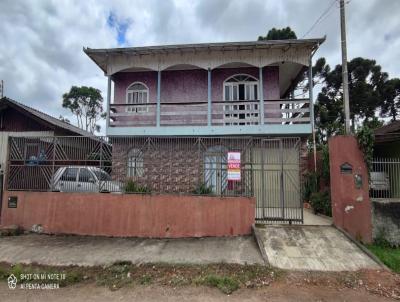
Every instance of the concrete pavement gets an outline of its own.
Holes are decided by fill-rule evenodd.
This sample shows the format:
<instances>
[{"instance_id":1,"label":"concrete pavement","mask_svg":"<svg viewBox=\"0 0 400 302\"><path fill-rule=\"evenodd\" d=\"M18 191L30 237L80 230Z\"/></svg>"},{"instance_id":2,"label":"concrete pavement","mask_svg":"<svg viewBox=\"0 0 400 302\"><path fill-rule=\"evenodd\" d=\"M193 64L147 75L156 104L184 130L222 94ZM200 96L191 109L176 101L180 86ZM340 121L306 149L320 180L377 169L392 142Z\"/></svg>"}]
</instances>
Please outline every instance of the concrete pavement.
<instances>
[{"instance_id":1,"label":"concrete pavement","mask_svg":"<svg viewBox=\"0 0 400 302\"><path fill-rule=\"evenodd\" d=\"M343 234L332 226L289 226L265 225L264 227L255 227L255 232L259 245L264 256L272 266L283 269L294 270L327 271L350 271L362 269L377 269L382 268Z\"/></svg>"},{"instance_id":2,"label":"concrete pavement","mask_svg":"<svg viewBox=\"0 0 400 302\"><path fill-rule=\"evenodd\" d=\"M223 263L250 264L265 264L256 242L252 236L243 236L218 238L168 239L117 238L80 236L58 236L29 234L20 236L0 237L0 262L17 263L34 263L59 266L76 265L84 266L105 265L111 264L117 261L130 261L134 263L175 263L198 264Z\"/></svg>"}]
</instances>

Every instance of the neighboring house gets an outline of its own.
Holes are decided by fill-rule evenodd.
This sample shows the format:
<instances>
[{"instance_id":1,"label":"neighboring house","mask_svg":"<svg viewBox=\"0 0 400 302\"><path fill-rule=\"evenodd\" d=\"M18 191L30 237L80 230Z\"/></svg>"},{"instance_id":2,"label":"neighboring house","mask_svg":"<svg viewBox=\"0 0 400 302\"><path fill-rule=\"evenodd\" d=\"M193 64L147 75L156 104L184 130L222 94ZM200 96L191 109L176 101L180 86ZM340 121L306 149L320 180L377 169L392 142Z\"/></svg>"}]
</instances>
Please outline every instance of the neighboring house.
<instances>
[{"instance_id":1,"label":"neighboring house","mask_svg":"<svg viewBox=\"0 0 400 302\"><path fill-rule=\"evenodd\" d=\"M95 49L85 48L84 52L102 69L108 78L107 109L108 118L106 132L113 144L113 177L130 177L154 190L177 192L192 192L200 183L216 194L227 195L242 194L247 190L257 197L258 217L294 221L302 219L300 191L300 150L312 132L313 122L313 107L308 98L294 98L295 87L311 64L311 57L325 39L299 39L295 40L219 43L174 45L107 49ZM241 152L241 175L230 174L228 152ZM286 208L294 208L298 211L290 218ZM267 213L264 208L275 208Z\"/></svg>"},{"instance_id":2,"label":"neighboring house","mask_svg":"<svg viewBox=\"0 0 400 302\"><path fill-rule=\"evenodd\" d=\"M388 124L379 128L374 131L375 136L374 151L374 157L371 176L371 188L376 190L376 192L372 192L374 197L389 198L400 198L400 121L393 121Z\"/></svg>"},{"instance_id":3,"label":"neighboring house","mask_svg":"<svg viewBox=\"0 0 400 302\"><path fill-rule=\"evenodd\" d=\"M11 136L14 137L38 137L61 136L91 136L91 134L79 128L32 108L4 96L0 101L0 160L1 170L5 170L7 159L8 138ZM31 155L36 156L39 151L32 144L31 148L27 148L25 152L34 152L31 154L25 154L26 159Z\"/></svg>"},{"instance_id":4,"label":"neighboring house","mask_svg":"<svg viewBox=\"0 0 400 302\"><path fill-rule=\"evenodd\" d=\"M400 158L400 121L393 121L388 124L379 128L374 131L375 136L374 157L389 157Z\"/></svg>"}]
</instances>

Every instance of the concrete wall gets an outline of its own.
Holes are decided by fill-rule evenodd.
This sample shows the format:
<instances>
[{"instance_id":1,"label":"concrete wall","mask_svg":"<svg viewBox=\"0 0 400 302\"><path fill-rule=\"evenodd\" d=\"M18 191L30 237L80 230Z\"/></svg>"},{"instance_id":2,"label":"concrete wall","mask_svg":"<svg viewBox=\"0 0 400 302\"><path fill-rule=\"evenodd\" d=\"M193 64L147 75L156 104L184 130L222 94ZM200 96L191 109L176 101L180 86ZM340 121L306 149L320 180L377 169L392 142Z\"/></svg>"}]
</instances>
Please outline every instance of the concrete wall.
<instances>
[{"instance_id":1,"label":"concrete wall","mask_svg":"<svg viewBox=\"0 0 400 302\"><path fill-rule=\"evenodd\" d=\"M342 229L358 240L368 243L372 241L371 203L369 197L368 172L364 160L364 155L359 149L358 143L355 137L351 136L336 136L329 139L330 169L331 191L332 211L334 223L337 227ZM342 174L340 168L343 163L348 163L353 166L351 174ZM362 186L359 190L355 185L355 175L361 175L363 181Z\"/></svg>"},{"instance_id":2,"label":"concrete wall","mask_svg":"<svg viewBox=\"0 0 400 302\"><path fill-rule=\"evenodd\" d=\"M166 238L245 235L251 233L251 226L254 222L255 208L255 199L243 197L229 197L225 198L205 196L121 194L33 192L18 191L4 192L1 219L1 225L18 225L26 229L31 229L33 225L38 224L42 226L45 233L113 236L120 237L147 237ZM8 196L18 196L17 208L8 208Z\"/></svg>"},{"instance_id":3,"label":"concrete wall","mask_svg":"<svg viewBox=\"0 0 400 302\"><path fill-rule=\"evenodd\" d=\"M373 213L372 217L373 231L373 239L384 239L388 241L391 245L396 246L400 246L400 200L389 200L372 200L372 205Z\"/></svg>"}]
</instances>

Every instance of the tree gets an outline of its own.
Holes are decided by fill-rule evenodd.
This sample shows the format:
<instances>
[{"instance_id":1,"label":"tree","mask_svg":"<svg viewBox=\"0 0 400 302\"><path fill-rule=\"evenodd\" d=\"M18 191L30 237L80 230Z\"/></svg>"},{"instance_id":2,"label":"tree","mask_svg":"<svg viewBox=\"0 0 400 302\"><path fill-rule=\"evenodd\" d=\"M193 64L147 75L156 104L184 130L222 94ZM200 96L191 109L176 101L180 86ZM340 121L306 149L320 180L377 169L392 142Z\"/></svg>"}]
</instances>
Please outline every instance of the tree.
<instances>
[{"instance_id":1,"label":"tree","mask_svg":"<svg viewBox=\"0 0 400 302\"><path fill-rule=\"evenodd\" d=\"M297 39L297 37L294 31L289 27L278 29L274 27L275 28L270 29L268 32L266 36L259 36L257 41L274 40L280 40L293 39Z\"/></svg>"},{"instance_id":2,"label":"tree","mask_svg":"<svg viewBox=\"0 0 400 302\"><path fill-rule=\"evenodd\" d=\"M370 122L373 124L377 110L382 106L383 98L383 92L386 86L388 76L375 61L359 57L351 60L348 64L348 68L350 104L350 117L352 121L353 128L361 121L366 123ZM344 121L343 110L342 81L342 66L338 65L332 70L327 66L326 73L322 73L322 87L321 91L318 95L315 110L316 121L320 142L325 141L329 136L341 133L343 133L343 125Z\"/></svg>"},{"instance_id":3,"label":"tree","mask_svg":"<svg viewBox=\"0 0 400 302\"><path fill-rule=\"evenodd\" d=\"M106 114L103 110L103 99L100 90L96 89L97 88L83 86L81 87L72 86L68 93L63 94L62 99L62 106L68 109L76 116L77 120L78 127L91 133L93 133L100 130L100 126L96 123L101 119L106 118Z\"/></svg>"},{"instance_id":4,"label":"tree","mask_svg":"<svg viewBox=\"0 0 400 302\"><path fill-rule=\"evenodd\" d=\"M381 107L381 117L391 117L394 122L400 113L400 78L393 78L386 82L382 92L383 98L383 103Z\"/></svg>"}]
</instances>

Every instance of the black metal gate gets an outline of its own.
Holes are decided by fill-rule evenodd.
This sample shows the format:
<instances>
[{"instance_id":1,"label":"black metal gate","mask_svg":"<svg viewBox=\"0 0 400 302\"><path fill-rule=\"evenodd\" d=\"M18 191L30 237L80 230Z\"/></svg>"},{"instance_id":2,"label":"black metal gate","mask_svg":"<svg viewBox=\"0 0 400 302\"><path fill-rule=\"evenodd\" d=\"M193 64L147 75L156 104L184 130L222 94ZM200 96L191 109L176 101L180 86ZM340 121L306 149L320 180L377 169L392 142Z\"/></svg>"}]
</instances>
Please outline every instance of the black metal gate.
<instances>
[{"instance_id":1,"label":"black metal gate","mask_svg":"<svg viewBox=\"0 0 400 302\"><path fill-rule=\"evenodd\" d=\"M256 220L264 222L289 223L303 223L303 209L301 197L300 149L300 138L277 138L275 139L263 139L258 146L253 149L254 194L257 202L256 207Z\"/></svg>"}]
</instances>

